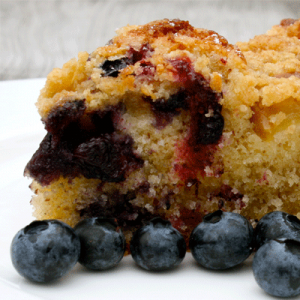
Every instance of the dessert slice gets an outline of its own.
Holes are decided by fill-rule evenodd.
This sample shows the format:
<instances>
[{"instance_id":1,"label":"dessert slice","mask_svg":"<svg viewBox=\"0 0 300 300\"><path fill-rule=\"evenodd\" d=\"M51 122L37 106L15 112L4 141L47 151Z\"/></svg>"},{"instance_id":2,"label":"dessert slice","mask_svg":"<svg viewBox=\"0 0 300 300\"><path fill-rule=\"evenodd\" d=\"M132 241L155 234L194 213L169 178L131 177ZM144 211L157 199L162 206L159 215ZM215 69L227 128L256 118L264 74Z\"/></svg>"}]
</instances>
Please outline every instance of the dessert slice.
<instances>
[{"instance_id":1,"label":"dessert slice","mask_svg":"<svg viewBox=\"0 0 300 300\"><path fill-rule=\"evenodd\" d=\"M298 114L300 107L300 79L297 75L300 70L300 41L297 37L300 21L287 21L266 35L259 36L247 43L240 43L239 47L228 44L227 40L212 31L194 28L186 21L164 19L141 26L129 26L119 29L116 36L105 46L99 48L92 53L79 53L78 57L65 64L62 69L54 69L49 75L37 103L38 109L48 133L26 167L25 174L32 178L34 215L39 219L56 218L74 226L79 220L89 217L102 216L116 218L129 242L133 232L146 221L158 216L165 218L188 239L192 229L200 222L203 215L217 209L238 212L253 221L271 210L282 209L294 214L300 213L299 188L300 126Z\"/></svg>"}]
</instances>

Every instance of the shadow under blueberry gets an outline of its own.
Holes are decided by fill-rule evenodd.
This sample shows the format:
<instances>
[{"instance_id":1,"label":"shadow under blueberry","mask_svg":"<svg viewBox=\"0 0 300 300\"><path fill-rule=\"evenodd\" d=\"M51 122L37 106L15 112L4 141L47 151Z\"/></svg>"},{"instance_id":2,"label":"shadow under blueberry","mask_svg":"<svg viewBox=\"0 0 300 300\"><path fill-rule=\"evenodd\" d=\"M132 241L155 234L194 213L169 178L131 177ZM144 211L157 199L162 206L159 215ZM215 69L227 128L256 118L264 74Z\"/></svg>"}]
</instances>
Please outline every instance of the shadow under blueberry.
<instances>
[{"instance_id":1,"label":"shadow under blueberry","mask_svg":"<svg viewBox=\"0 0 300 300\"><path fill-rule=\"evenodd\" d=\"M241 273L245 273L251 271L252 273L252 263L254 254L252 253L245 261L238 265L227 269L221 270L208 269L201 265L195 260L194 259L189 261L189 267L200 269L202 271L213 273L222 274L231 274L236 276L237 274Z\"/></svg>"},{"instance_id":2,"label":"shadow under blueberry","mask_svg":"<svg viewBox=\"0 0 300 300\"><path fill-rule=\"evenodd\" d=\"M162 275L166 275L175 274L181 272L185 269L184 262L183 262L177 266L170 269L164 270L147 270L139 266L133 261L132 264L132 269L137 272L143 272L144 274L155 275L153 276Z\"/></svg>"},{"instance_id":3,"label":"shadow under blueberry","mask_svg":"<svg viewBox=\"0 0 300 300\"><path fill-rule=\"evenodd\" d=\"M94 274L101 274L106 275L117 272L124 271L128 268L131 263L126 260L123 259L120 263L115 266L112 267L104 270L97 270L89 269L78 263L75 270L72 270L75 272L75 276L80 276L89 274L93 275Z\"/></svg>"}]
</instances>

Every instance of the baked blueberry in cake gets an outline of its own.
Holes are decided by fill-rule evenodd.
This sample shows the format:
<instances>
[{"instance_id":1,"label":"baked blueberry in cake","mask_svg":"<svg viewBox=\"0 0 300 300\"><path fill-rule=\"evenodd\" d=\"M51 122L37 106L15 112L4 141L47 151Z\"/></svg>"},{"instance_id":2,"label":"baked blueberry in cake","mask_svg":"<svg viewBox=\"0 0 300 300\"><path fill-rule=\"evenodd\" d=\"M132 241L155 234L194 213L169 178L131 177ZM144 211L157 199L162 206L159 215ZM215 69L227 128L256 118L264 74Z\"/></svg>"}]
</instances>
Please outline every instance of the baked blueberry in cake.
<instances>
[{"instance_id":1,"label":"baked blueberry in cake","mask_svg":"<svg viewBox=\"0 0 300 300\"><path fill-rule=\"evenodd\" d=\"M91 53L79 53L78 59L72 59L60 69L55 69L50 73L36 105L48 132L26 167L25 174L33 179L32 183L34 214L38 219L59 219L73 225L87 217L115 217L129 242L134 231L147 221L158 216L168 220L188 239L192 230L201 220L203 215L218 209L240 213L253 222L272 210L283 210L300 216L299 186L300 176L300 60L299 20L286 20L264 35L258 36L248 42L230 45L225 38L210 30L194 28L186 21L164 19L139 26L127 26L118 30L116 36L105 46L97 49Z\"/></svg>"}]
</instances>

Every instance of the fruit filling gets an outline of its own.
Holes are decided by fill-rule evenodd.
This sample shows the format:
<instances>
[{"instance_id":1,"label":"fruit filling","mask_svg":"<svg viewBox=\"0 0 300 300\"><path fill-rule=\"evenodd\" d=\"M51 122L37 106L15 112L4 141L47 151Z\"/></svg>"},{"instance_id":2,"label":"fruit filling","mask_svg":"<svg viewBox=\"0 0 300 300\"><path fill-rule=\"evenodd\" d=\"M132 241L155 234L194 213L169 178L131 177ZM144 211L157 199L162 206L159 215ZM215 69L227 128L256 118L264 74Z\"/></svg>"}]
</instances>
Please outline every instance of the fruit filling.
<instances>
[{"instance_id":1,"label":"fruit filling","mask_svg":"<svg viewBox=\"0 0 300 300\"><path fill-rule=\"evenodd\" d=\"M186 93L185 92L180 90L180 91L173 95L168 99L167 100L163 99L158 99L155 101L152 100L151 97L145 97L144 99L145 101L150 103L151 107L151 109L155 117L155 122L153 125L158 129L162 129L172 122L174 116L179 115L181 109L187 109L186 97Z\"/></svg>"},{"instance_id":2,"label":"fruit filling","mask_svg":"<svg viewBox=\"0 0 300 300\"><path fill-rule=\"evenodd\" d=\"M121 58L123 59L113 60L114 61L107 60L102 64L101 68L103 69L104 73L103 77L117 77L120 71L126 67L127 67L128 63L128 59L126 58Z\"/></svg>"},{"instance_id":3,"label":"fruit filling","mask_svg":"<svg viewBox=\"0 0 300 300\"><path fill-rule=\"evenodd\" d=\"M134 65L136 62L141 61L148 57L150 57L153 50L147 42L146 44L142 45L140 49L138 50L133 49L135 48L130 47L129 51L127 53L126 57L114 60L107 60L100 66L104 72L103 76L106 77L118 77L120 71L125 68L129 65Z\"/></svg>"},{"instance_id":4,"label":"fruit filling","mask_svg":"<svg viewBox=\"0 0 300 300\"><path fill-rule=\"evenodd\" d=\"M94 217L101 217L116 218L119 224L124 227L124 230L128 230L141 225L150 220L157 215L152 213L143 207L139 207L131 203L131 199L132 200L136 198L136 192L129 192L124 195L117 190L110 195L105 195L98 198L96 202L92 203L81 210L80 211L80 215L81 219L84 219Z\"/></svg>"},{"instance_id":5,"label":"fruit filling","mask_svg":"<svg viewBox=\"0 0 300 300\"><path fill-rule=\"evenodd\" d=\"M214 91L210 88L209 83L203 76L195 71L189 58L180 58L182 59L172 60L171 63L174 69L173 71L175 79L182 87L184 91L185 99L180 103L184 103L183 108L188 107L191 116L190 127L187 137L183 142L178 144L177 151L177 162L174 167L180 178L186 182L190 181L196 178L199 173L203 176L208 176L205 172L206 167L210 167L214 160L214 154L217 150L217 146L222 136L224 125L224 119L221 114L222 106L220 102L222 95ZM213 175L216 176L222 172L221 168Z\"/></svg>"},{"instance_id":6,"label":"fruit filling","mask_svg":"<svg viewBox=\"0 0 300 300\"><path fill-rule=\"evenodd\" d=\"M102 111L95 111L91 113L85 113L85 107L84 100L67 103L51 112L45 122L48 133L42 142L39 148L26 167L26 171L32 177L44 185L50 184L53 180L58 179L61 175L65 177L74 178L79 175L83 175L87 178L95 178L110 182L119 182L125 180L125 174L143 166L143 160L136 155L133 151L133 139L128 135L117 133L115 126L123 107L119 105L112 107L108 107Z\"/></svg>"}]
</instances>

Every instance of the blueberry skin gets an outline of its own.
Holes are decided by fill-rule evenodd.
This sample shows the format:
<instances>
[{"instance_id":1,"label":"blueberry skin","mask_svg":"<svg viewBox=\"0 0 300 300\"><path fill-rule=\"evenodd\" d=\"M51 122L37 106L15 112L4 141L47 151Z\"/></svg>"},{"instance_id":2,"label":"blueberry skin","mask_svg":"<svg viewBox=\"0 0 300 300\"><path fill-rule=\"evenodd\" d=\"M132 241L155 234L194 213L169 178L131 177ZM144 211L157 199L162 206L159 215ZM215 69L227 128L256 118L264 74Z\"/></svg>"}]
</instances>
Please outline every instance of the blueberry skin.
<instances>
[{"instance_id":1,"label":"blueberry skin","mask_svg":"<svg viewBox=\"0 0 300 300\"><path fill-rule=\"evenodd\" d=\"M254 232L255 240L255 248L257 249L261 246L266 242L270 240L283 238L296 240L300 242L300 220L296 216L289 214L285 212L277 211L269 213L262 217L258 222Z\"/></svg>"},{"instance_id":2,"label":"blueberry skin","mask_svg":"<svg viewBox=\"0 0 300 300\"><path fill-rule=\"evenodd\" d=\"M248 258L252 251L253 233L253 228L247 219L240 215L235 213L218 210L205 216L200 224L192 231L189 242L189 246L194 259L201 265L209 269L214 269L218 270L231 268L241 263Z\"/></svg>"},{"instance_id":3,"label":"blueberry skin","mask_svg":"<svg viewBox=\"0 0 300 300\"><path fill-rule=\"evenodd\" d=\"M162 271L171 269L179 265L185 257L186 251L186 244L184 239L180 232L174 228L172 226L170 222L157 217L153 219L146 225L137 230L134 234L130 244L130 249L132 257L137 264L144 269L152 271Z\"/></svg>"},{"instance_id":4,"label":"blueberry skin","mask_svg":"<svg viewBox=\"0 0 300 300\"><path fill-rule=\"evenodd\" d=\"M124 255L126 243L125 238L121 230L113 219L93 217L95 218L85 219L79 222L74 228L75 231L80 238L81 246L81 254L78 262L89 269L96 270L103 270L111 268L115 266L120 262Z\"/></svg>"},{"instance_id":5,"label":"blueberry skin","mask_svg":"<svg viewBox=\"0 0 300 300\"><path fill-rule=\"evenodd\" d=\"M292 240L282 239L280 240L271 240L262 245L255 254L252 265L255 279L260 287L269 294L279 297L290 297L300 295L300 242Z\"/></svg>"},{"instance_id":6,"label":"blueberry skin","mask_svg":"<svg viewBox=\"0 0 300 300\"><path fill-rule=\"evenodd\" d=\"M76 235L71 227L64 223L56 220L46 220L42 221L34 221L24 228L19 231L12 240L10 252L13 265L20 275L32 281L44 283L59 279L73 268L77 262L80 254L80 242L78 236Z\"/></svg>"},{"instance_id":7,"label":"blueberry skin","mask_svg":"<svg viewBox=\"0 0 300 300\"><path fill-rule=\"evenodd\" d=\"M103 69L104 73L103 77L118 77L120 71L128 66L130 63L128 59L129 58L122 58L113 61L107 60L102 64L101 68Z\"/></svg>"}]
</instances>

